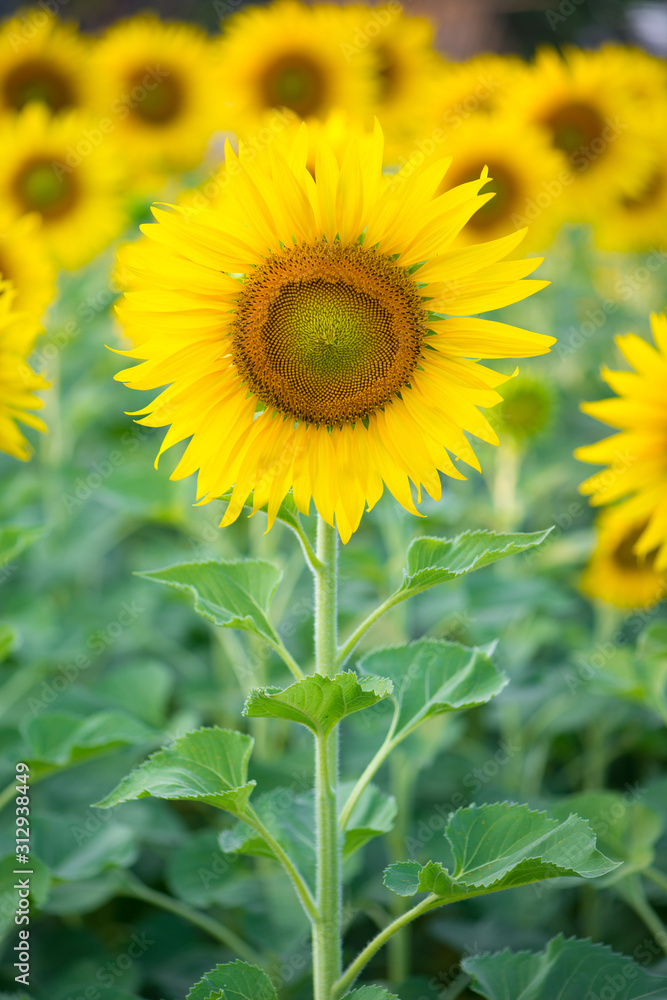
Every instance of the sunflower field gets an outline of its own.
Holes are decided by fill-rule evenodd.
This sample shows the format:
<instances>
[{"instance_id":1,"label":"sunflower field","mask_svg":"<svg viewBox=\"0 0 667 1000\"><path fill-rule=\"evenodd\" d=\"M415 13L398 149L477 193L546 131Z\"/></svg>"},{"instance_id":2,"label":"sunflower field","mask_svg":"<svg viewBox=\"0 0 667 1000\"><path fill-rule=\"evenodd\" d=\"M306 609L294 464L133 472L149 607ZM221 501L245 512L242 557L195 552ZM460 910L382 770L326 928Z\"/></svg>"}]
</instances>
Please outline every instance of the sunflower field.
<instances>
[{"instance_id":1,"label":"sunflower field","mask_svg":"<svg viewBox=\"0 0 667 1000\"><path fill-rule=\"evenodd\" d=\"M667 1000L667 164L667 14L664 4L429 2L361 4L226 0L145 10L134 5L44 0L6 13L0 36L0 1000Z\"/></svg>"}]
</instances>

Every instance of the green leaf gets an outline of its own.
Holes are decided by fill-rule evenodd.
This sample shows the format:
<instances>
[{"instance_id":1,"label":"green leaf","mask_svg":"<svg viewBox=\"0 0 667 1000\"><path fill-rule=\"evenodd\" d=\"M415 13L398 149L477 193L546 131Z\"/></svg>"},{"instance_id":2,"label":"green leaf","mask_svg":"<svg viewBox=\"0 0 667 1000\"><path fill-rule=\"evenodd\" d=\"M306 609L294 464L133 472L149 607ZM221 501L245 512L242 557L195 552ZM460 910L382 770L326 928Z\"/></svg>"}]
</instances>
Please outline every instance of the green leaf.
<instances>
[{"instance_id":1,"label":"green leaf","mask_svg":"<svg viewBox=\"0 0 667 1000\"><path fill-rule=\"evenodd\" d=\"M6 526L0 528L0 566L4 567L26 549L43 536L45 530L41 527L27 526Z\"/></svg>"},{"instance_id":2,"label":"green leaf","mask_svg":"<svg viewBox=\"0 0 667 1000\"><path fill-rule=\"evenodd\" d=\"M341 1000L401 1000L395 994L391 994L383 988L376 986L364 986L345 995Z\"/></svg>"},{"instance_id":3,"label":"green leaf","mask_svg":"<svg viewBox=\"0 0 667 1000\"><path fill-rule=\"evenodd\" d=\"M316 857L315 806L313 789L297 794L288 788L276 788L258 797L254 804L255 810L264 824L285 850L296 866L313 888L315 884ZM375 837L392 829L397 810L396 800L370 783L363 792L349 818L345 831L343 857L347 858ZM243 854L254 856L273 857L273 853L264 840L247 823L240 821L230 829L222 832L218 838L221 851L228 854ZM340 803L345 802L355 783L346 781L340 785Z\"/></svg>"},{"instance_id":4,"label":"green leaf","mask_svg":"<svg viewBox=\"0 0 667 1000\"><path fill-rule=\"evenodd\" d=\"M608 790L583 793L569 797L549 809L550 815L562 819L573 813L585 819L595 834L600 848L604 854L623 863L595 884L601 887L614 883L634 872L640 872L653 864L655 857L655 845L662 835L664 824L662 817L648 806L632 797L632 792L621 793Z\"/></svg>"},{"instance_id":5,"label":"green leaf","mask_svg":"<svg viewBox=\"0 0 667 1000\"><path fill-rule=\"evenodd\" d=\"M102 677L95 687L95 692L103 695L109 700L143 720L146 724L160 728L165 724L165 714L174 683L174 673L164 664L157 662L131 662L117 666Z\"/></svg>"},{"instance_id":6,"label":"green leaf","mask_svg":"<svg viewBox=\"0 0 667 1000\"><path fill-rule=\"evenodd\" d=\"M401 739L426 720L442 713L465 709L486 703L500 692L508 682L506 676L495 667L487 652L478 648L469 648L456 643L430 639L422 639L409 644L373 651L362 658L359 665L361 673L375 675L379 670L393 682L392 697L397 706L398 714L395 730L395 737Z\"/></svg>"},{"instance_id":7,"label":"green leaf","mask_svg":"<svg viewBox=\"0 0 667 1000\"><path fill-rule=\"evenodd\" d=\"M0 859L0 938L4 937L8 932L17 930L14 918L18 907L20 898L19 891L16 887L20 881L29 880L30 897L34 903L38 907L44 903L48 895L51 883L51 875L46 865L33 854L30 855L30 864L24 865L17 863L15 852ZM24 869L30 870L33 874L14 874L15 870ZM29 926L24 924L20 926Z\"/></svg>"},{"instance_id":8,"label":"green leaf","mask_svg":"<svg viewBox=\"0 0 667 1000\"><path fill-rule=\"evenodd\" d=\"M566 939L561 934L548 944L544 951L534 954L526 952L513 953L507 950L494 954L472 956L463 959L462 968L473 977L472 990L489 1000L581 1000L598 997L613 996L613 1000L663 1000L667 995L667 977L652 975L629 957L612 951L609 947L586 940Z\"/></svg>"},{"instance_id":9,"label":"green leaf","mask_svg":"<svg viewBox=\"0 0 667 1000\"><path fill-rule=\"evenodd\" d=\"M285 689L255 689L251 691L245 705L244 714L251 717L269 717L285 719L300 723L321 737L326 737L345 716L372 706L389 695L392 690L392 683L381 677L369 676L360 678L352 671L345 671L332 678L318 674L307 676Z\"/></svg>"},{"instance_id":10,"label":"green leaf","mask_svg":"<svg viewBox=\"0 0 667 1000\"><path fill-rule=\"evenodd\" d=\"M274 987L267 975L259 968L240 961L221 965L205 975L188 993L187 1000L277 1000L277 995Z\"/></svg>"},{"instance_id":11,"label":"green leaf","mask_svg":"<svg viewBox=\"0 0 667 1000\"><path fill-rule=\"evenodd\" d=\"M524 805L500 803L459 809L450 818L444 832L451 851L451 871L440 861L430 861L424 866L414 861L390 866L385 873L385 884L400 895L410 896L418 892L430 892L442 897L445 903L468 897L562 876L598 877L614 869L618 866L595 849L595 834L584 820L572 815L562 823Z\"/></svg>"},{"instance_id":12,"label":"green leaf","mask_svg":"<svg viewBox=\"0 0 667 1000\"><path fill-rule=\"evenodd\" d=\"M262 638L272 644L277 644L280 640L268 616L270 604L282 574L278 567L268 562L248 559L236 561L211 561L180 564L158 571L145 572L137 575L150 579L191 595L197 612L218 626L241 629Z\"/></svg>"},{"instance_id":13,"label":"green leaf","mask_svg":"<svg viewBox=\"0 0 667 1000\"><path fill-rule=\"evenodd\" d=\"M62 766L94 756L102 750L110 750L123 745L137 745L154 743L160 740L160 733L129 715L121 712L103 711L85 717L63 712L46 713L29 719L22 728L24 737L28 743L30 760L58 766Z\"/></svg>"},{"instance_id":14,"label":"green leaf","mask_svg":"<svg viewBox=\"0 0 667 1000\"><path fill-rule=\"evenodd\" d=\"M428 588L461 576L506 557L525 551L542 543L552 530L529 533L498 533L487 530L468 531L452 539L445 539L430 537L421 537L414 540L408 548L408 563L405 577L399 592L405 596L405 592L418 593Z\"/></svg>"},{"instance_id":15,"label":"green leaf","mask_svg":"<svg viewBox=\"0 0 667 1000\"><path fill-rule=\"evenodd\" d=\"M108 808L121 803L148 796L172 800L201 801L240 816L244 812L255 782L247 780L247 767L253 744L252 738L244 734L215 727L197 730L178 739L172 747L160 750L122 780L116 788L96 805L102 808Z\"/></svg>"}]
</instances>

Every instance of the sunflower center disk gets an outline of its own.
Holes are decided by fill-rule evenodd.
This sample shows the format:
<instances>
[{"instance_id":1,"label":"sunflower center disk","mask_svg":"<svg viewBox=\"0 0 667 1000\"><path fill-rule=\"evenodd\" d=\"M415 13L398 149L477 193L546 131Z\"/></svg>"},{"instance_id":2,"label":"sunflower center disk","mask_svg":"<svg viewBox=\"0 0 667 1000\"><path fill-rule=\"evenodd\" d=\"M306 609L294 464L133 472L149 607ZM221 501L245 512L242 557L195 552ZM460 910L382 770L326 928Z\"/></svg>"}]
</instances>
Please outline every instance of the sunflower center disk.
<instances>
[{"instance_id":1,"label":"sunflower center disk","mask_svg":"<svg viewBox=\"0 0 667 1000\"><path fill-rule=\"evenodd\" d=\"M251 275L242 291L232 335L232 352L236 366L250 388L264 404L298 420L333 426L363 418L389 402L408 382L419 361L427 318L416 285L407 273L387 257L359 246L322 243L310 246L292 247L272 256Z\"/></svg>"},{"instance_id":2,"label":"sunflower center disk","mask_svg":"<svg viewBox=\"0 0 667 1000\"><path fill-rule=\"evenodd\" d=\"M558 107L544 120L544 124L551 132L553 145L570 157L578 151L588 146L596 140L601 140L606 123L596 109L582 102L572 102Z\"/></svg>"},{"instance_id":3,"label":"sunflower center disk","mask_svg":"<svg viewBox=\"0 0 667 1000\"><path fill-rule=\"evenodd\" d=\"M23 165L15 180L15 192L18 199L22 204L25 212L34 211L40 212L44 218L54 219L66 214L75 204L77 196L76 183L71 169L45 159L35 159Z\"/></svg>"},{"instance_id":4,"label":"sunflower center disk","mask_svg":"<svg viewBox=\"0 0 667 1000\"><path fill-rule=\"evenodd\" d=\"M265 105L270 108L275 107L286 107L303 117L315 114L322 108L326 98L326 82L321 68L309 56L299 53L294 53L279 57L266 71L263 81L263 94Z\"/></svg>"},{"instance_id":5,"label":"sunflower center disk","mask_svg":"<svg viewBox=\"0 0 667 1000\"><path fill-rule=\"evenodd\" d=\"M172 71L163 71L161 76L156 78L143 69L133 73L129 80L130 93L133 99L132 110L134 115L147 125L160 126L167 124L177 117L182 110L185 100L182 84Z\"/></svg>"},{"instance_id":6,"label":"sunflower center disk","mask_svg":"<svg viewBox=\"0 0 667 1000\"><path fill-rule=\"evenodd\" d=\"M646 527L645 523L634 529L622 539L612 553L612 557L617 566L623 570L636 571L640 569L652 570L658 554L658 547L639 558L633 549Z\"/></svg>"},{"instance_id":7,"label":"sunflower center disk","mask_svg":"<svg viewBox=\"0 0 667 1000\"><path fill-rule=\"evenodd\" d=\"M6 102L10 107L18 111L31 101L41 101L53 111L58 111L75 103L74 95L69 82L57 67L39 59L29 59L15 66L7 75L4 82L4 94Z\"/></svg>"}]
</instances>

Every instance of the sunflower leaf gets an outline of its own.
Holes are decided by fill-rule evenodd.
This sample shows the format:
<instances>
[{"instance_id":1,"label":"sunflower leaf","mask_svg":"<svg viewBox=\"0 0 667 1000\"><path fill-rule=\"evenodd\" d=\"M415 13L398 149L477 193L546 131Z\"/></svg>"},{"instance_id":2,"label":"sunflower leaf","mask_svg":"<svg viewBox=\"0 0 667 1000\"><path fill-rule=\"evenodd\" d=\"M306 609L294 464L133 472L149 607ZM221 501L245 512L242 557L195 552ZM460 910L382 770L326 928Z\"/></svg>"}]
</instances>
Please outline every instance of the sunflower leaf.
<instances>
[{"instance_id":1,"label":"sunflower leaf","mask_svg":"<svg viewBox=\"0 0 667 1000\"><path fill-rule=\"evenodd\" d=\"M85 716L62 712L51 712L28 719L22 727L22 733L28 745L29 761L41 764L64 766L97 755L104 749L112 750L123 745L160 744L162 737L158 730L148 726L137 718L124 712L102 711Z\"/></svg>"},{"instance_id":2,"label":"sunflower leaf","mask_svg":"<svg viewBox=\"0 0 667 1000\"><path fill-rule=\"evenodd\" d=\"M318 674L307 676L285 689L255 689L250 692L244 708L244 715L252 717L270 717L290 720L304 725L321 737L325 737L346 716L372 706L390 695L393 687L392 682L383 677L371 676L359 677L352 671L345 671L332 678Z\"/></svg>"},{"instance_id":3,"label":"sunflower leaf","mask_svg":"<svg viewBox=\"0 0 667 1000\"><path fill-rule=\"evenodd\" d=\"M5 574L10 570L9 563L40 538L44 535L44 528L32 526L5 526L0 528L0 562Z\"/></svg>"},{"instance_id":4,"label":"sunflower leaf","mask_svg":"<svg viewBox=\"0 0 667 1000\"><path fill-rule=\"evenodd\" d=\"M542 543L552 530L529 533L498 533L487 530L468 531L452 539L445 539L430 537L421 537L414 540L408 548L408 563L403 582L397 593L404 597L421 592L431 587L461 576L506 557L525 551Z\"/></svg>"},{"instance_id":5,"label":"sunflower leaf","mask_svg":"<svg viewBox=\"0 0 667 1000\"><path fill-rule=\"evenodd\" d=\"M408 644L371 651L360 660L359 669L363 674L376 675L379 671L393 683L392 697L397 709L394 739L402 739L428 719L440 714L469 708L486 703L498 694L507 684L507 678L492 662L487 652L479 648L469 648L457 643L425 638Z\"/></svg>"},{"instance_id":6,"label":"sunflower leaf","mask_svg":"<svg viewBox=\"0 0 667 1000\"><path fill-rule=\"evenodd\" d=\"M429 892L441 897L444 903L557 877L568 876L599 877L619 866L597 851L595 835L585 820L572 814L564 822L548 817L546 813L531 810L528 806L505 803L458 809L450 818L444 833L449 846L448 868L441 861L430 861L423 866L414 861L389 866L385 873L385 884L400 895L411 896L418 892Z\"/></svg>"},{"instance_id":7,"label":"sunflower leaf","mask_svg":"<svg viewBox=\"0 0 667 1000\"><path fill-rule=\"evenodd\" d=\"M560 935L549 943L543 951L538 953L502 951L498 953L477 955L462 959L462 967L473 979L470 989L489 1000L506 1000L520 996L522 1000L581 1000L585 997L613 996L614 1000L663 1000L667 995L667 977L652 975L629 957L612 951L608 946L586 940L566 939Z\"/></svg>"},{"instance_id":8,"label":"sunflower leaf","mask_svg":"<svg viewBox=\"0 0 667 1000\"><path fill-rule=\"evenodd\" d=\"M401 1000L398 996L390 993L383 988L378 986L364 986L345 995L341 1000Z\"/></svg>"},{"instance_id":9,"label":"sunflower leaf","mask_svg":"<svg viewBox=\"0 0 667 1000\"><path fill-rule=\"evenodd\" d=\"M277 993L267 974L257 967L241 961L236 961L231 963L220 965L203 976L201 980L192 987L187 996L187 1000L277 1000Z\"/></svg>"},{"instance_id":10,"label":"sunflower leaf","mask_svg":"<svg viewBox=\"0 0 667 1000\"><path fill-rule=\"evenodd\" d=\"M124 802L149 796L162 799L198 801L210 804L238 816L244 813L255 782L247 780L247 767L253 744L252 738L242 733L215 727L201 729L183 736L170 747L158 751L123 779L112 792L95 805L102 808L108 808Z\"/></svg>"},{"instance_id":11,"label":"sunflower leaf","mask_svg":"<svg viewBox=\"0 0 667 1000\"><path fill-rule=\"evenodd\" d=\"M150 571L136 574L192 595L196 612L220 627L235 628L249 632L273 644L279 644L279 638L269 618L269 608L276 588L282 576L281 570L270 562L248 559L235 561L215 561L184 563L156 571Z\"/></svg>"}]
</instances>

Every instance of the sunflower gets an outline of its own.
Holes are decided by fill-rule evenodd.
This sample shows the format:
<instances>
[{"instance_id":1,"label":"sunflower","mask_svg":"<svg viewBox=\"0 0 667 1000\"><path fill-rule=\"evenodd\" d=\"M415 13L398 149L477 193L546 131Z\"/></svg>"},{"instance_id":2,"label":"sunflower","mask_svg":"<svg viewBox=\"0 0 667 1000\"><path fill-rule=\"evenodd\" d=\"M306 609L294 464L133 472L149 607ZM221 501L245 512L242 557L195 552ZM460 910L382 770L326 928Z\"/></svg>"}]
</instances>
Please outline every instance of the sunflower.
<instances>
[{"instance_id":1,"label":"sunflower","mask_svg":"<svg viewBox=\"0 0 667 1000\"><path fill-rule=\"evenodd\" d=\"M143 330L144 342L126 354L144 362L116 376L138 390L168 386L141 414L147 426L171 426L160 449L191 439L172 477L178 479L199 470L197 493L203 503L234 489L222 525L235 521L252 492L254 511L268 505L269 526L290 488L297 508L307 515L311 502L347 542L366 508L374 506L386 485L398 502L417 515L411 484L437 498L441 492L440 472L464 479L446 449L478 470L480 465L463 430L497 443L496 435L477 408L501 401L496 389L507 377L478 364L478 359L537 355L546 352L554 339L471 316L522 299L547 283L523 280L540 260L501 261L519 244L521 233L471 248L453 249L452 240L487 197L479 194L485 177L438 195L447 159L422 170L402 171L390 181L382 173L383 137L377 126L371 147L352 140L339 167L331 147L323 140L317 152L315 178L307 170L308 130L305 124L286 156L279 151L265 161L226 149L238 214L207 208L189 219L184 211L153 210L157 221L143 230L160 248L152 255L139 243L125 251L125 265L133 268L138 280L118 310L128 333Z\"/></svg>"},{"instance_id":2,"label":"sunflower","mask_svg":"<svg viewBox=\"0 0 667 1000\"><path fill-rule=\"evenodd\" d=\"M125 221L120 191L122 176L117 172L121 159L113 137L96 131L86 116L73 112L50 118L43 105L31 104L18 115L5 120L0 126L0 147L6 152L0 160L0 212L14 219L31 212L41 216L40 236L57 263L64 267L75 268L85 263L119 233Z\"/></svg>"},{"instance_id":3,"label":"sunflower","mask_svg":"<svg viewBox=\"0 0 667 1000\"><path fill-rule=\"evenodd\" d=\"M496 238L526 227L530 223L530 246L541 248L550 243L561 220L554 191L562 190L558 178L561 162L540 131L521 124L509 122L498 116L490 116L482 129L474 119L446 135L439 150L437 146L432 156L452 154L452 165L445 177L443 190L479 177L483 167L488 166L490 182L485 190L495 195L471 219L460 235L461 242L473 243Z\"/></svg>"},{"instance_id":4,"label":"sunflower","mask_svg":"<svg viewBox=\"0 0 667 1000\"><path fill-rule=\"evenodd\" d=\"M415 135L419 128L420 117L417 113L423 102L423 95L437 69L439 59L433 49L433 26L423 17L406 17L398 4L390 3L381 7L351 6L344 9L349 19L350 42L344 47L345 54L354 59L368 51L373 60L375 85L374 110L382 126L389 145L386 154L390 159L406 140Z\"/></svg>"},{"instance_id":5,"label":"sunflower","mask_svg":"<svg viewBox=\"0 0 667 1000\"><path fill-rule=\"evenodd\" d=\"M123 154L130 159L137 180L145 185L157 184L165 171L181 171L191 169L200 163L211 135L220 124L224 124L223 80L215 64L213 47L203 32L193 25L161 22L156 15L146 14L118 23L109 29L96 48L93 63L99 84L96 95L98 112L108 117L114 132L123 144Z\"/></svg>"},{"instance_id":6,"label":"sunflower","mask_svg":"<svg viewBox=\"0 0 667 1000\"><path fill-rule=\"evenodd\" d=\"M31 458L32 449L19 428L18 422L43 432L47 429L42 420L29 411L41 408L42 402L34 393L49 387L48 383L31 369L26 360L33 347L39 328L36 320L16 311L14 307L14 291L9 282L0 282L0 450L22 460Z\"/></svg>"},{"instance_id":7,"label":"sunflower","mask_svg":"<svg viewBox=\"0 0 667 1000\"><path fill-rule=\"evenodd\" d=\"M609 251L628 251L632 252L647 251L662 245L665 235L665 220L667 216L667 142L664 129L656 136L653 144L654 160L651 172L639 190L633 195L621 195L612 200L603 211L594 213L592 221L596 245L601 249ZM667 127L667 116L662 116L663 125Z\"/></svg>"},{"instance_id":8,"label":"sunflower","mask_svg":"<svg viewBox=\"0 0 667 1000\"><path fill-rule=\"evenodd\" d=\"M361 119L370 112L374 86L372 53L369 48L354 46L348 14L333 5L308 7L293 0L278 0L266 8L253 7L238 13L224 23L218 57L225 73L225 90L233 102L233 128L242 135L257 128L264 113L273 108L288 108L303 119L326 117L336 106Z\"/></svg>"},{"instance_id":9,"label":"sunflower","mask_svg":"<svg viewBox=\"0 0 667 1000\"><path fill-rule=\"evenodd\" d=\"M649 560L658 573L667 569L667 393L667 315L652 314L651 325L655 347L633 334L617 337L617 344L634 371L603 371L603 378L616 393L617 397L581 405L584 412L617 428L620 432L591 445L579 448L574 455L583 461L607 465L606 469L593 475L580 488L594 506L615 504L614 512L629 524L643 526L631 550L640 559Z\"/></svg>"},{"instance_id":10,"label":"sunflower","mask_svg":"<svg viewBox=\"0 0 667 1000\"><path fill-rule=\"evenodd\" d=\"M567 48L562 58L555 50L545 49L540 51L530 74L505 91L501 105L507 113L542 129L555 149L560 153L563 165L570 173L571 183L564 189L570 214L585 219L616 196L636 196L650 175L652 160L650 136L650 116L645 106L633 95L630 67L625 73L611 74L604 54Z\"/></svg>"},{"instance_id":11,"label":"sunflower","mask_svg":"<svg viewBox=\"0 0 667 1000\"><path fill-rule=\"evenodd\" d=\"M0 111L17 112L32 101L42 102L53 113L86 106L91 82L88 70L89 56L89 44L78 34L75 25L63 25L46 9L33 8L26 11L22 16L9 19L0 26Z\"/></svg>"},{"instance_id":12,"label":"sunflower","mask_svg":"<svg viewBox=\"0 0 667 1000\"><path fill-rule=\"evenodd\" d=\"M653 605L667 595L667 570L657 571L656 564L657 549L640 556L636 554L634 547L646 528L646 521L635 522L616 516L614 511L607 511L596 520L597 543L580 582L581 589L589 597L600 599L621 608L642 608Z\"/></svg>"},{"instance_id":13,"label":"sunflower","mask_svg":"<svg viewBox=\"0 0 667 1000\"><path fill-rule=\"evenodd\" d=\"M477 56L463 63L440 62L422 96L422 103L436 141L441 141L443 134L448 135L471 120L486 125L489 115L496 112L503 104L506 92L525 79L528 74L527 64L518 57L497 55L488 53Z\"/></svg>"},{"instance_id":14,"label":"sunflower","mask_svg":"<svg viewBox=\"0 0 667 1000\"><path fill-rule=\"evenodd\" d=\"M17 311L25 312L39 319L56 294L56 270L40 236L40 219L36 214L12 218L5 212L0 214L0 281L11 282L15 293L15 307Z\"/></svg>"}]
</instances>

